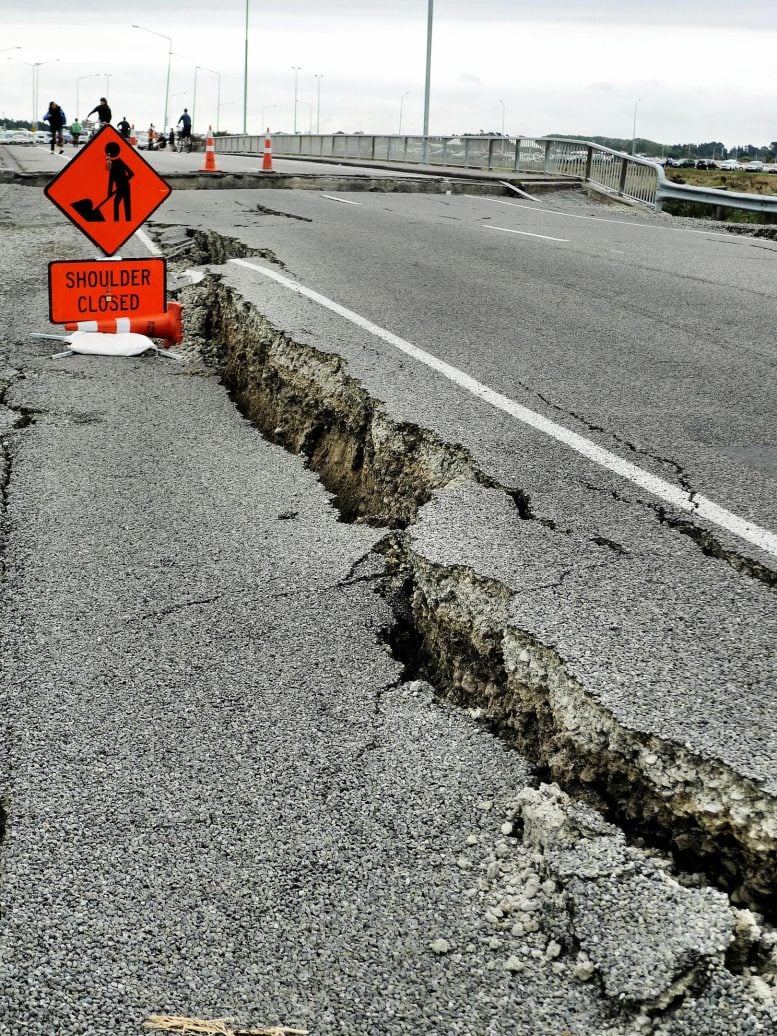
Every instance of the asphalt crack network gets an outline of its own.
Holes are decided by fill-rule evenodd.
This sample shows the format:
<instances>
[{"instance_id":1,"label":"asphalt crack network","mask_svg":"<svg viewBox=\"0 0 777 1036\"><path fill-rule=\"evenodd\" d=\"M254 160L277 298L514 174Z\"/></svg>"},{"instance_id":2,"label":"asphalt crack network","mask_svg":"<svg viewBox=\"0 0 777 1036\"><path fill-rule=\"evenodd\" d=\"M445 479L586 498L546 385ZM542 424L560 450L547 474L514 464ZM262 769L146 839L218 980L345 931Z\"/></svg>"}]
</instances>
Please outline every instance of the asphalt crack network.
<instances>
[{"instance_id":1,"label":"asphalt crack network","mask_svg":"<svg viewBox=\"0 0 777 1036\"><path fill-rule=\"evenodd\" d=\"M638 835L667 846L682 828L685 864L732 888L743 883L757 902L771 902L776 893L777 839L767 834L776 820L774 804L750 781L700 760L682 746L624 729L569 675L564 659L530 635L512 628L507 617L507 588L467 571L431 565L413 551L407 531L435 492L470 481L503 493L522 521L539 521L553 531L554 524L535 516L530 497L522 489L501 486L477 468L467 450L415 425L394 422L350 375L342 358L291 340L215 276L187 291L192 340L205 360L217 369L237 406L269 440L305 457L329 491L344 521L364 522L393 531L374 550L387 560L383 590L395 611L397 630L389 638L408 679L425 679L458 703L474 709L554 779L576 794L595 792L627 831L640 816ZM711 814L695 809L687 786L667 794L664 775L674 768L693 775L700 795L712 789L718 803ZM225 259L232 243L211 233L197 237L197 248L205 251L217 237L216 259ZM758 569L721 548L715 555L745 575L758 577ZM622 544L595 535L589 541L608 551L614 561L628 555ZM737 810L727 793L734 788L736 801L747 801L753 809L744 825L736 820ZM563 573L541 590L556 587L571 573ZM719 841L715 832L730 828L730 837ZM668 515L657 515L657 519L675 525ZM708 554L711 545L697 543Z\"/></svg>"}]
</instances>

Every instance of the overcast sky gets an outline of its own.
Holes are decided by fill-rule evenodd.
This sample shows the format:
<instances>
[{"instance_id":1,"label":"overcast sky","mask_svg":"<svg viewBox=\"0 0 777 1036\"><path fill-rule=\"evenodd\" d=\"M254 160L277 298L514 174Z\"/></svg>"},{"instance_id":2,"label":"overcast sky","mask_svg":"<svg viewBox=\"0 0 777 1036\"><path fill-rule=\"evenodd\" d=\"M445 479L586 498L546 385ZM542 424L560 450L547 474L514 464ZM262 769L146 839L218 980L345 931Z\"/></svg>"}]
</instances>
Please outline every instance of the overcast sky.
<instances>
[{"instance_id":1,"label":"overcast sky","mask_svg":"<svg viewBox=\"0 0 777 1036\"><path fill-rule=\"evenodd\" d=\"M777 140L777 0L435 0L430 125L432 135L502 129L513 135L571 134L631 137L636 112L636 134L666 143L721 140L728 146ZM246 0L131 0L125 5L87 0L0 0L0 48L22 47L0 54L0 116L31 118L33 65L39 61L38 117L53 97L63 105L69 118L85 115L106 91L116 120L124 115L139 128L163 121L168 52L167 40L131 26L133 22L171 38L173 51L169 105L172 122L195 103L195 130L215 126L239 132L243 121L243 72ZM263 119L276 131L294 129L294 66L298 66L297 129L315 129L319 83L321 132L397 133L401 108L403 134L422 131L428 0L249 0L248 131L259 133Z\"/></svg>"}]
</instances>

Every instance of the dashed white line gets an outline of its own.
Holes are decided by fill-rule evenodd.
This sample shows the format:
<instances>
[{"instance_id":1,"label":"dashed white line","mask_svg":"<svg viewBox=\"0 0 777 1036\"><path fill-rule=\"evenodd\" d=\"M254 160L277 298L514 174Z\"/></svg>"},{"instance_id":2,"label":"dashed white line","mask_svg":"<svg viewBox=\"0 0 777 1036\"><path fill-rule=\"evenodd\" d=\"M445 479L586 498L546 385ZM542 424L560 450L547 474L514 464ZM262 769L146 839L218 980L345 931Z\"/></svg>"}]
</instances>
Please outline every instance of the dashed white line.
<instances>
[{"instance_id":1,"label":"dashed white line","mask_svg":"<svg viewBox=\"0 0 777 1036\"><path fill-rule=\"evenodd\" d=\"M486 226L484 224L483 229L502 231L503 232L547 240L559 242L568 243L569 239L563 239L551 236L505 228L490 225Z\"/></svg>"},{"instance_id":2,"label":"dashed white line","mask_svg":"<svg viewBox=\"0 0 777 1036\"><path fill-rule=\"evenodd\" d=\"M694 513L764 551L777 557L777 534L731 512L698 494L693 495L681 487L664 480L599 446L592 441L501 394L462 371L319 293L295 282L275 271L241 259L231 259L228 261L256 272L331 311L437 372L483 401L563 444L591 461L631 482L652 495L686 512Z\"/></svg>"},{"instance_id":3,"label":"dashed white line","mask_svg":"<svg viewBox=\"0 0 777 1036\"><path fill-rule=\"evenodd\" d=\"M359 206L363 203L360 203L324 194L321 194L321 197L337 202L344 204L355 205Z\"/></svg>"}]
</instances>

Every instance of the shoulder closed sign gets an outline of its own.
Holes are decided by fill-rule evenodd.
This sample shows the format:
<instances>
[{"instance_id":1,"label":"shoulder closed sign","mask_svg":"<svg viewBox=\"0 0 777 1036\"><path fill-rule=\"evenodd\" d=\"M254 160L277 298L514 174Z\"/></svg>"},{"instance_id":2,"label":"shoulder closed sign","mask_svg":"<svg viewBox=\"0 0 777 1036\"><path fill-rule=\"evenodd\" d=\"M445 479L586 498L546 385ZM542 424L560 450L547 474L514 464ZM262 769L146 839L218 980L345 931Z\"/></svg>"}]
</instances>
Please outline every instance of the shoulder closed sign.
<instances>
[{"instance_id":1,"label":"shoulder closed sign","mask_svg":"<svg viewBox=\"0 0 777 1036\"><path fill-rule=\"evenodd\" d=\"M160 314L166 311L166 262L162 257L136 260L56 261L49 263L49 317L52 323L64 323L97 319L104 317L131 317L149 313Z\"/></svg>"}]
</instances>

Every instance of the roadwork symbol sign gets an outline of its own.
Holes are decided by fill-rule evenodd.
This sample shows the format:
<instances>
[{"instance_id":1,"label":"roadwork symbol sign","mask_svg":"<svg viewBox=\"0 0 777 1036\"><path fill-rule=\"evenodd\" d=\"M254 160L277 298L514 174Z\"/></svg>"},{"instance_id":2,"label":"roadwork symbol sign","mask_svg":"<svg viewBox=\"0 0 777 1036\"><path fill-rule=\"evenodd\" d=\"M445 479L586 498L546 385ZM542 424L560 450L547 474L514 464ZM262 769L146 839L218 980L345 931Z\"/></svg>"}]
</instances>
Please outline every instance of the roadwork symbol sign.
<instances>
[{"instance_id":1,"label":"roadwork symbol sign","mask_svg":"<svg viewBox=\"0 0 777 1036\"><path fill-rule=\"evenodd\" d=\"M171 188L158 174L112 126L106 126L94 136L44 189L44 194L98 247L109 257L114 254L171 193Z\"/></svg>"},{"instance_id":2,"label":"roadwork symbol sign","mask_svg":"<svg viewBox=\"0 0 777 1036\"><path fill-rule=\"evenodd\" d=\"M160 314L166 312L166 263L163 257L137 260L55 261L49 263L49 318L52 323L65 323Z\"/></svg>"}]
</instances>

